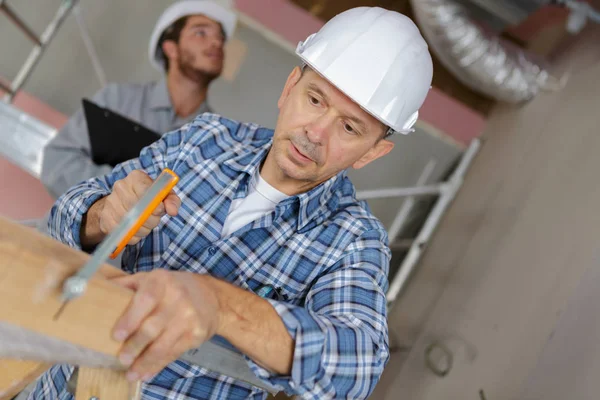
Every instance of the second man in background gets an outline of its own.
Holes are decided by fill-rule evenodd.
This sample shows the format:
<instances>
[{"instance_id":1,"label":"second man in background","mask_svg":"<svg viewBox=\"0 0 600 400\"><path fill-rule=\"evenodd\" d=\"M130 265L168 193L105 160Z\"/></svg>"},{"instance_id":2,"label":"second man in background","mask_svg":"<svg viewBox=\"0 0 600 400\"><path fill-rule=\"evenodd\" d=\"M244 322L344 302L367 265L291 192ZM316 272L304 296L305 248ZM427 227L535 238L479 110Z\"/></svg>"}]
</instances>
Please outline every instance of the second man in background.
<instances>
[{"instance_id":1,"label":"second man in background","mask_svg":"<svg viewBox=\"0 0 600 400\"><path fill-rule=\"evenodd\" d=\"M224 63L224 42L233 35L237 19L234 13L210 1L186 0L174 4L165 10L158 20L151 37L149 47L150 60L153 66L165 72L165 77L159 81L142 84L129 83L108 85L93 96L92 101L99 105L140 123L151 130L159 132L170 132L190 121L199 114L212 111L208 103L208 89L211 82L220 76ZM88 128L81 106L45 148L41 176L42 182L53 196L58 197L69 188L86 179L107 174L113 169L111 165L96 165L92 159Z\"/></svg>"}]
</instances>

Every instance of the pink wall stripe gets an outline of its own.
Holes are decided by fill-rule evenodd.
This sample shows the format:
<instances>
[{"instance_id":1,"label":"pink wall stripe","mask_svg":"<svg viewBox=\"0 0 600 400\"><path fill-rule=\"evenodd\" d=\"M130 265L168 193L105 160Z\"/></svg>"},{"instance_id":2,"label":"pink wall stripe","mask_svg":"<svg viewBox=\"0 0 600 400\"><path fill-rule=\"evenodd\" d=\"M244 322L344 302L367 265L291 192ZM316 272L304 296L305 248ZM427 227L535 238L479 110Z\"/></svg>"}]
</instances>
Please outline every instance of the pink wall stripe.
<instances>
[{"instance_id":1,"label":"pink wall stripe","mask_svg":"<svg viewBox=\"0 0 600 400\"><path fill-rule=\"evenodd\" d=\"M287 0L234 0L235 8L272 30L291 43L294 47L301 41L305 39L308 35L317 31L324 25L322 21L293 3Z\"/></svg>"},{"instance_id":2,"label":"pink wall stripe","mask_svg":"<svg viewBox=\"0 0 600 400\"><path fill-rule=\"evenodd\" d=\"M472 109L450 97L440 90L433 88L428 95L425 102L420 111L420 119L438 129L460 144L467 146L473 139L479 137L483 132L487 120L480 114Z\"/></svg>"},{"instance_id":3,"label":"pink wall stripe","mask_svg":"<svg viewBox=\"0 0 600 400\"><path fill-rule=\"evenodd\" d=\"M40 218L50 209L54 201L39 180L30 175L19 167L13 164L0 156L0 184L2 196L0 196L0 215L17 220Z\"/></svg>"}]
</instances>

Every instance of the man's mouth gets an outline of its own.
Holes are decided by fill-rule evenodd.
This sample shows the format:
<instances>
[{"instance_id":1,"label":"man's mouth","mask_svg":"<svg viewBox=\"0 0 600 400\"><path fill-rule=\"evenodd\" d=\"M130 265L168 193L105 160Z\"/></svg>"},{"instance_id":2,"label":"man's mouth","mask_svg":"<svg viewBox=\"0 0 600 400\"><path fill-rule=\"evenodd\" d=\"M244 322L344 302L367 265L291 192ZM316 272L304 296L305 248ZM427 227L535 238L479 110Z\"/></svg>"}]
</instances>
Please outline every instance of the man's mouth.
<instances>
[{"instance_id":1,"label":"man's mouth","mask_svg":"<svg viewBox=\"0 0 600 400\"><path fill-rule=\"evenodd\" d=\"M223 51L220 51L217 50L213 51L208 51L204 53L205 56L212 59L220 60L224 58L224 54Z\"/></svg>"},{"instance_id":2,"label":"man's mouth","mask_svg":"<svg viewBox=\"0 0 600 400\"><path fill-rule=\"evenodd\" d=\"M306 155L292 142L290 142L290 145L292 153L298 160L305 163L313 161L312 158L311 158Z\"/></svg>"}]
</instances>

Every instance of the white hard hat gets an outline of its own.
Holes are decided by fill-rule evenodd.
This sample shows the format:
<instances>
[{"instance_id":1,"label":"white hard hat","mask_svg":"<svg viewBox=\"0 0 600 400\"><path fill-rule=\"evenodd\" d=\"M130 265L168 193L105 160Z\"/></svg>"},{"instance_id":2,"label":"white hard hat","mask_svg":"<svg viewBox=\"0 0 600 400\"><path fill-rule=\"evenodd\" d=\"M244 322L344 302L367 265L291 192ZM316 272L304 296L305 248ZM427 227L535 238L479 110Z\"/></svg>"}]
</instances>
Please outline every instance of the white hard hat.
<instances>
[{"instance_id":1,"label":"white hard hat","mask_svg":"<svg viewBox=\"0 0 600 400\"><path fill-rule=\"evenodd\" d=\"M433 71L432 60L426 43L419 30L412 20L402 14L377 7L357 7L341 13L330 20L316 33L311 35L297 46L296 53L304 62L364 109L395 132L406 134L410 132L418 117L418 110L422 105L431 86Z\"/></svg>"},{"instance_id":2,"label":"white hard hat","mask_svg":"<svg viewBox=\"0 0 600 400\"><path fill-rule=\"evenodd\" d=\"M150 63L162 72L164 68L164 56L161 49L158 48L158 41L165 30L180 18L191 15L202 14L220 23L225 33L227 39L231 38L235 30L237 17L235 13L219 5L212 1L190 0L176 2L165 10L159 18L152 33L148 48Z\"/></svg>"}]
</instances>

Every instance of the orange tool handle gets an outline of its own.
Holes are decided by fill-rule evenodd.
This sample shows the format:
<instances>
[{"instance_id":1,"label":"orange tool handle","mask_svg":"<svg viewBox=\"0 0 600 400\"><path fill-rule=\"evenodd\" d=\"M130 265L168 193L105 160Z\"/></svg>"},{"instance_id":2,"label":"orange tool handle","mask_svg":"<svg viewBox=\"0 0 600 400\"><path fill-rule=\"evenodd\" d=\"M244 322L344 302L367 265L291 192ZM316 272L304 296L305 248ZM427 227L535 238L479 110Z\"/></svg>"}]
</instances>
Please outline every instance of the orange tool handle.
<instances>
[{"instance_id":1,"label":"orange tool handle","mask_svg":"<svg viewBox=\"0 0 600 400\"><path fill-rule=\"evenodd\" d=\"M144 210L135 224L125 236L110 256L111 259L115 259L118 255L125 247L131 239L159 205L168 195L179 180L179 178L171 169L165 168L160 175L155 181L155 182L162 178L166 174L170 175L171 179L167 185L163 188L158 193Z\"/></svg>"}]
</instances>

